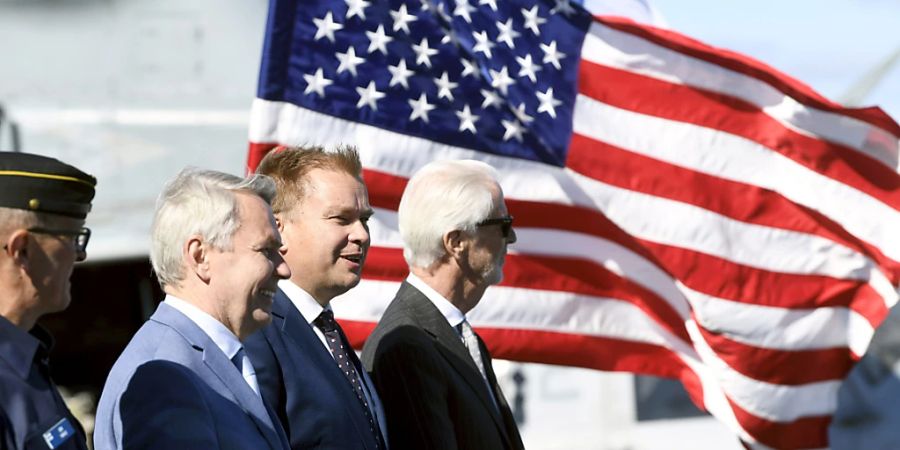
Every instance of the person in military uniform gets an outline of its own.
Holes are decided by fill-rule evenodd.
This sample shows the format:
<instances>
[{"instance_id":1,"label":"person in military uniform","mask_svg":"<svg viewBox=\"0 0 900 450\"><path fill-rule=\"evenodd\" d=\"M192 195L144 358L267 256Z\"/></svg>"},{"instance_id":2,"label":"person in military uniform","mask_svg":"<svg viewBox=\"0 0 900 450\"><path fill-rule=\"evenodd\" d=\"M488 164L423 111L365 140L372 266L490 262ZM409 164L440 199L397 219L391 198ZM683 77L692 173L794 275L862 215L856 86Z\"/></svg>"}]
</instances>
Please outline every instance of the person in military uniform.
<instances>
[{"instance_id":1,"label":"person in military uniform","mask_svg":"<svg viewBox=\"0 0 900 450\"><path fill-rule=\"evenodd\" d=\"M95 193L96 178L56 159L31 154L0 152L0 450L63 449L87 449L85 432L66 406L50 376L48 354L52 345L52 339L48 332L36 323L42 315L65 310L71 301L69 280L75 262L84 260L90 231L83 225Z\"/></svg>"}]
</instances>

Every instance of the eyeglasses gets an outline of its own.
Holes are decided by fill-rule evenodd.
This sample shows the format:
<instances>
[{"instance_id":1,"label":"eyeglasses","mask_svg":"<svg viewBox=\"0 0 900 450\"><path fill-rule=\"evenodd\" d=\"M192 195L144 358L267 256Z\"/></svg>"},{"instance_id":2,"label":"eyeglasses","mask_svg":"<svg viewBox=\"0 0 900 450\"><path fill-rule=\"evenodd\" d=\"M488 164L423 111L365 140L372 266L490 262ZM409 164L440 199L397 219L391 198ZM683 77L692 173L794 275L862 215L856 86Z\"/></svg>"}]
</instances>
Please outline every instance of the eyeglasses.
<instances>
[{"instance_id":1,"label":"eyeglasses","mask_svg":"<svg viewBox=\"0 0 900 450\"><path fill-rule=\"evenodd\" d=\"M486 219L476 224L477 227L483 227L495 225L500 225L502 234L504 239L508 239L511 231L512 230L513 216L507 216L503 217Z\"/></svg>"},{"instance_id":2,"label":"eyeglasses","mask_svg":"<svg viewBox=\"0 0 900 450\"><path fill-rule=\"evenodd\" d=\"M86 249L91 235L91 231L88 227L83 227L78 230L64 230L50 229L39 227L33 227L26 230L32 233L49 235L54 236L59 236L72 237L76 250L76 261L82 261L86 259Z\"/></svg>"}]
</instances>

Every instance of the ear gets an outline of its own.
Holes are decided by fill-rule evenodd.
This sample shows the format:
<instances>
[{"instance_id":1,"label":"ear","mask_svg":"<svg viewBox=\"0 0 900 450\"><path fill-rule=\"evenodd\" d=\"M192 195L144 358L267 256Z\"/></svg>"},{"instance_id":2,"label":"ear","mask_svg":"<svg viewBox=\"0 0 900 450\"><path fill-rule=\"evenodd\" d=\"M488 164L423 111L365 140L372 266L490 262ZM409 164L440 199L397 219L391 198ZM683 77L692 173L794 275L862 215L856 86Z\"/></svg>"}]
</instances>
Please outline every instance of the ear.
<instances>
[{"instance_id":1,"label":"ear","mask_svg":"<svg viewBox=\"0 0 900 450\"><path fill-rule=\"evenodd\" d=\"M27 230L19 229L10 234L7 238L4 249L8 257L9 257L17 264L21 266L27 267L28 261L28 250L29 234Z\"/></svg>"},{"instance_id":2,"label":"ear","mask_svg":"<svg viewBox=\"0 0 900 450\"><path fill-rule=\"evenodd\" d=\"M466 235L461 230L452 230L444 234L442 239L445 252L452 259L456 260L465 256L469 242Z\"/></svg>"},{"instance_id":3,"label":"ear","mask_svg":"<svg viewBox=\"0 0 900 450\"><path fill-rule=\"evenodd\" d=\"M208 283L210 279L209 254L209 246L198 236L192 236L185 244L183 252L183 256L188 270L205 283Z\"/></svg>"}]
</instances>

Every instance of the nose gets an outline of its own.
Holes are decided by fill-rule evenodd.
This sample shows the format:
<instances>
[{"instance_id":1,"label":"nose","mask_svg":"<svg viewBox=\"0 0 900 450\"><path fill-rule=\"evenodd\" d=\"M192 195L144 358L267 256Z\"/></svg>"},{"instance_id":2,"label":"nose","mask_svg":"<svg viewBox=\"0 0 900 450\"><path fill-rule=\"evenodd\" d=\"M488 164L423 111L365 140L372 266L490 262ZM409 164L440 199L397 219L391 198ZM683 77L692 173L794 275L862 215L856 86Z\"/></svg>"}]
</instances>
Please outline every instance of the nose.
<instances>
[{"instance_id":1,"label":"nose","mask_svg":"<svg viewBox=\"0 0 900 450\"><path fill-rule=\"evenodd\" d=\"M360 246L365 247L369 244L370 240L370 235L367 224L362 221L363 220L358 220L354 225L348 238L348 241L358 243Z\"/></svg>"},{"instance_id":2,"label":"nose","mask_svg":"<svg viewBox=\"0 0 900 450\"><path fill-rule=\"evenodd\" d=\"M291 276L291 270L284 259L283 256L286 250L286 247L282 246L277 254L275 261L274 259L275 267L275 275L281 279L289 279Z\"/></svg>"},{"instance_id":3,"label":"nose","mask_svg":"<svg viewBox=\"0 0 900 450\"><path fill-rule=\"evenodd\" d=\"M81 262L85 260L87 256L87 254L85 250L80 250L76 249L76 256L75 261L77 262Z\"/></svg>"}]
</instances>

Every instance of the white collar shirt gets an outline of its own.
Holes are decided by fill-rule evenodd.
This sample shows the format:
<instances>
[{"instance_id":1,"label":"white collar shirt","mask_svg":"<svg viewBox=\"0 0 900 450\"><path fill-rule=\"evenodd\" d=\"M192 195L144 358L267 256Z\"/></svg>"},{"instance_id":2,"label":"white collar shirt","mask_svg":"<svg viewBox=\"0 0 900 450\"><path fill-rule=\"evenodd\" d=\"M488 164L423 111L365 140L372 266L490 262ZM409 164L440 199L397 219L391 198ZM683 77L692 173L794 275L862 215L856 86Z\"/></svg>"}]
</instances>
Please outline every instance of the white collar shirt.
<instances>
[{"instance_id":1,"label":"white collar shirt","mask_svg":"<svg viewBox=\"0 0 900 450\"><path fill-rule=\"evenodd\" d=\"M279 280L278 286L304 318L313 330L326 350L330 351L325 337L322 331L317 327L312 324L320 314L326 309L331 309L330 305L323 307L306 291L289 280Z\"/></svg>"},{"instance_id":2,"label":"white collar shirt","mask_svg":"<svg viewBox=\"0 0 900 450\"><path fill-rule=\"evenodd\" d=\"M406 280L411 285L417 289L428 298L447 320L451 327L455 328L461 323L466 320L465 316L458 308L414 274L410 273Z\"/></svg>"}]
</instances>

